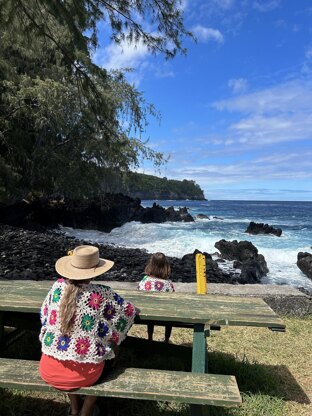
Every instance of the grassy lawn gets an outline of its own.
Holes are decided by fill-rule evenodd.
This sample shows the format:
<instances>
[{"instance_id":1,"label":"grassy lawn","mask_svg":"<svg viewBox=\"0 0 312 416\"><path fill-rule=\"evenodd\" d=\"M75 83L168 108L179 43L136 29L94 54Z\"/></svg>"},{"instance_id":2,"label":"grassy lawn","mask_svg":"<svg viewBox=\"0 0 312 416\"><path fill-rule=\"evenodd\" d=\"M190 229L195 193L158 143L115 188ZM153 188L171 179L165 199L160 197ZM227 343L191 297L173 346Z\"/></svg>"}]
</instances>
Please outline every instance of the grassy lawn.
<instances>
[{"instance_id":1,"label":"grassy lawn","mask_svg":"<svg viewBox=\"0 0 312 416\"><path fill-rule=\"evenodd\" d=\"M220 331L214 331L209 339L209 372L235 375L243 398L243 405L237 409L206 408L206 414L212 416L312 416L312 358L311 350L312 340L312 317L304 319L285 318L287 333L274 333L266 329L244 328L234 327L224 328ZM60 393L50 394L22 392L10 390L0 390L0 416L59 416L67 414L68 403L66 394ZM100 398L98 402L103 415L120 416L185 416L189 414L189 406L172 403L159 403L135 400L107 399ZM175 357L162 357L158 355L150 355L147 350L141 353L122 350L121 365L186 370L190 370L190 358L183 359ZM1 356L36 359L40 356L40 346L35 333L27 333L18 347L14 345ZM174 329L171 339L173 343L190 346L192 342L192 331L187 329ZM131 331L132 336L146 337L146 327L135 326ZM156 327L154 339L161 341L164 337L164 329Z\"/></svg>"}]
</instances>

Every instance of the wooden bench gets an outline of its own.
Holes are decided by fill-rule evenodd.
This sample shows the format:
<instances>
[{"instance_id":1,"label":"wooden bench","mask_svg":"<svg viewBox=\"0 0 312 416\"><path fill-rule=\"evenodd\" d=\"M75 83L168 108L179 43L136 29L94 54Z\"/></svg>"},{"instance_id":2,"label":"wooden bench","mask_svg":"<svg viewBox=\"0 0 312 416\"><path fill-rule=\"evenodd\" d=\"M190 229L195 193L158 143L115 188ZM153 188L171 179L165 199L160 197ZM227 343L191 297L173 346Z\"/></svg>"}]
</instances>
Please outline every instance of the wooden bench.
<instances>
[{"instance_id":1,"label":"wooden bench","mask_svg":"<svg viewBox=\"0 0 312 416\"><path fill-rule=\"evenodd\" d=\"M241 398L236 381L235 376L194 373L175 371L143 369L139 368L114 369L103 381L93 386L76 390L76 394L87 395L157 401L172 401L200 405L210 405L224 407L235 407L241 405ZM53 392L57 390L43 382L38 373L38 362L34 361L0 358L0 387L22 390Z\"/></svg>"}]
</instances>

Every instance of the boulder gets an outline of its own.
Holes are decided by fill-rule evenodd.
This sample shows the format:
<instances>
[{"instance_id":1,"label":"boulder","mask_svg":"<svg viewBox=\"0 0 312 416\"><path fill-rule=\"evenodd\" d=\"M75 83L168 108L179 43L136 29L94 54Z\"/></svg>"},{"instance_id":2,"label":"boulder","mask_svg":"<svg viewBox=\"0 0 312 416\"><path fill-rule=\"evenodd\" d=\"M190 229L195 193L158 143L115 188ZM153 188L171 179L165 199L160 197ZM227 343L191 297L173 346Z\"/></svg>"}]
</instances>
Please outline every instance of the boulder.
<instances>
[{"instance_id":1,"label":"boulder","mask_svg":"<svg viewBox=\"0 0 312 416\"><path fill-rule=\"evenodd\" d=\"M237 240L231 241L227 241L223 239L215 243L215 247L221 252L221 258L228 260L234 261L233 267L241 269L241 273L240 277L241 283L256 283L260 282L261 278L266 275L269 271L267 264L263 255L259 254L257 249L250 241L242 241L238 242Z\"/></svg>"},{"instance_id":2,"label":"boulder","mask_svg":"<svg viewBox=\"0 0 312 416\"><path fill-rule=\"evenodd\" d=\"M205 256L206 264L206 275L207 283L238 283L239 278L233 274L227 273L218 267L218 262L213 260L211 254L206 252L202 252L196 249L193 253L187 254L183 256L181 260L173 264L172 270L174 275L176 276L180 273L182 277L184 274L184 279L180 281L187 281L185 274L191 277L189 281L196 281L196 264L195 257L197 253L201 253Z\"/></svg>"},{"instance_id":3,"label":"boulder","mask_svg":"<svg viewBox=\"0 0 312 416\"><path fill-rule=\"evenodd\" d=\"M181 208L176 211L173 206L166 208L162 207L154 202L152 207L143 208L136 213L133 220L139 221L143 223L162 223L167 221L178 222L187 222L194 221L194 218L188 213L187 208Z\"/></svg>"},{"instance_id":4,"label":"boulder","mask_svg":"<svg viewBox=\"0 0 312 416\"><path fill-rule=\"evenodd\" d=\"M242 262L248 259L258 257L258 251L256 247L252 243L248 241L236 241L238 240L228 241L223 239L215 243L215 247L220 251L221 257L227 260L237 260Z\"/></svg>"},{"instance_id":5,"label":"boulder","mask_svg":"<svg viewBox=\"0 0 312 416\"><path fill-rule=\"evenodd\" d=\"M198 214L197 213L196 218L201 219L209 219L209 218L207 215L203 214Z\"/></svg>"},{"instance_id":6,"label":"boulder","mask_svg":"<svg viewBox=\"0 0 312 416\"><path fill-rule=\"evenodd\" d=\"M194 219L188 212L186 207L185 207L178 209L178 214L181 219L181 221L186 222L193 222L194 220Z\"/></svg>"},{"instance_id":7,"label":"boulder","mask_svg":"<svg viewBox=\"0 0 312 416\"><path fill-rule=\"evenodd\" d=\"M275 228L272 226L268 224L251 222L250 223L245 232L253 235L264 234L272 234L276 236L280 237L282 233L282 229L280 228Z\"/></svg>"},{"instance_id":8,"label":"boulder","mask_svg":"<svg viewBox=\"0 0 312 416\"><path fill-rule=\"evenodd\" d=\"M135 220L144 223L161 223L166 221L167 217L166 212L164 208L155 203L154 203L152 207L148 207L144 209L141 209L135 216ZM172 221L174 221L173 218Z\"/></svg>"},{"instance_id":9,"label":"boulder","mask_svg":"<svg viewBox=\"0 0 312 416\"><path fill-rule=\"evenodd\" d=\"M267 267L267 265L263 255L259 254L256 258L251 258L242 263L241 268L241 276L240 274L241 281L245 281L245 283L256 283L260 282L261 278L266 275L269 271Z\"/></svg>"},{"instance_id":10,"label":"boulder","mask_svg":"<svg viewBox=\"0 0 312 416\"><path fill-rule=\"evenodd\" d=\"M299 252L297 256L297 265L302 272L309 278L312 280L312 254L307 252Z\"/></svg>"}]
</instances>

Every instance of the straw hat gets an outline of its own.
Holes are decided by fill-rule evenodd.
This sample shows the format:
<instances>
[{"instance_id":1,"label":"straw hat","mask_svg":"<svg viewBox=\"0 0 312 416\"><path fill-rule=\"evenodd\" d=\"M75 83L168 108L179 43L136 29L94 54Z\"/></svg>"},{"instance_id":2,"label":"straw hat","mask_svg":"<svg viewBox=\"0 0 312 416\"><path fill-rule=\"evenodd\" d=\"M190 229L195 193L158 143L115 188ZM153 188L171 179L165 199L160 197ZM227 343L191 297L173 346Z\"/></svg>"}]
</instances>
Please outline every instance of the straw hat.
<instances>
[{"instance_id":1,"label":"straw hat","mask_svg":"<svg viewBox=\"0 0 312 416\"><path fill-rule=\"evenodd\" d=\"M74 280L81 280L93 278L102 274L106 272L114 266L114 262L106 259L99 258L99 248L89 245L83 245L77 247L73 250L72 254L61 258L56 261L55 268L58 273L62 276Z\"/></svg>"}]
</instances>

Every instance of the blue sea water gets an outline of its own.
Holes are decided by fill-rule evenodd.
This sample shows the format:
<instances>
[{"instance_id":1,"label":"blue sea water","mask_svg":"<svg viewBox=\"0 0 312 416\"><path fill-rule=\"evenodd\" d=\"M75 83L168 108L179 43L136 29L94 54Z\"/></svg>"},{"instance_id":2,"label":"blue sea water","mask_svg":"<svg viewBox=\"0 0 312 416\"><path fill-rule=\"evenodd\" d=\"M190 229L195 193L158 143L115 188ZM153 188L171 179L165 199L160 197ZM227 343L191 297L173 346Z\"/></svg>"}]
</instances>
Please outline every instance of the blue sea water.
<instances>
[{"instance_id":1,"label":"blue sea water","mask_svg":"<svg viewBox=\"0 0 312 416\"><path fill-rule=\"evenodd\" d=\"M296 265L298 251L302 251L312 253L312 202L258 201L215 201L155 201L165 207L173 206L177 209L185 205L194 218L198 214L206 214L210 219L198 219L194 222L188 223L169 222L160 224L142 224L138 222L128 223L107 233L91 230L83 230L62 228L67 234L95 242L113 244L126 247L137 248L144 248L151 252L162 251L168 255L180 257L197 249L213 254L217 251L213 244L221 239L232 240L249 240L258 248L258 252L264 255L270 271L268 275L263 279L263 283L287 284L312 290L312 281L303 274ZM250 221L267 223L275 227L282 228L282 236L260 235L255 236L244 233ZM154 201L142 201L142 205L146 207L152 205Z\"/></svg>"}]
</instances>

